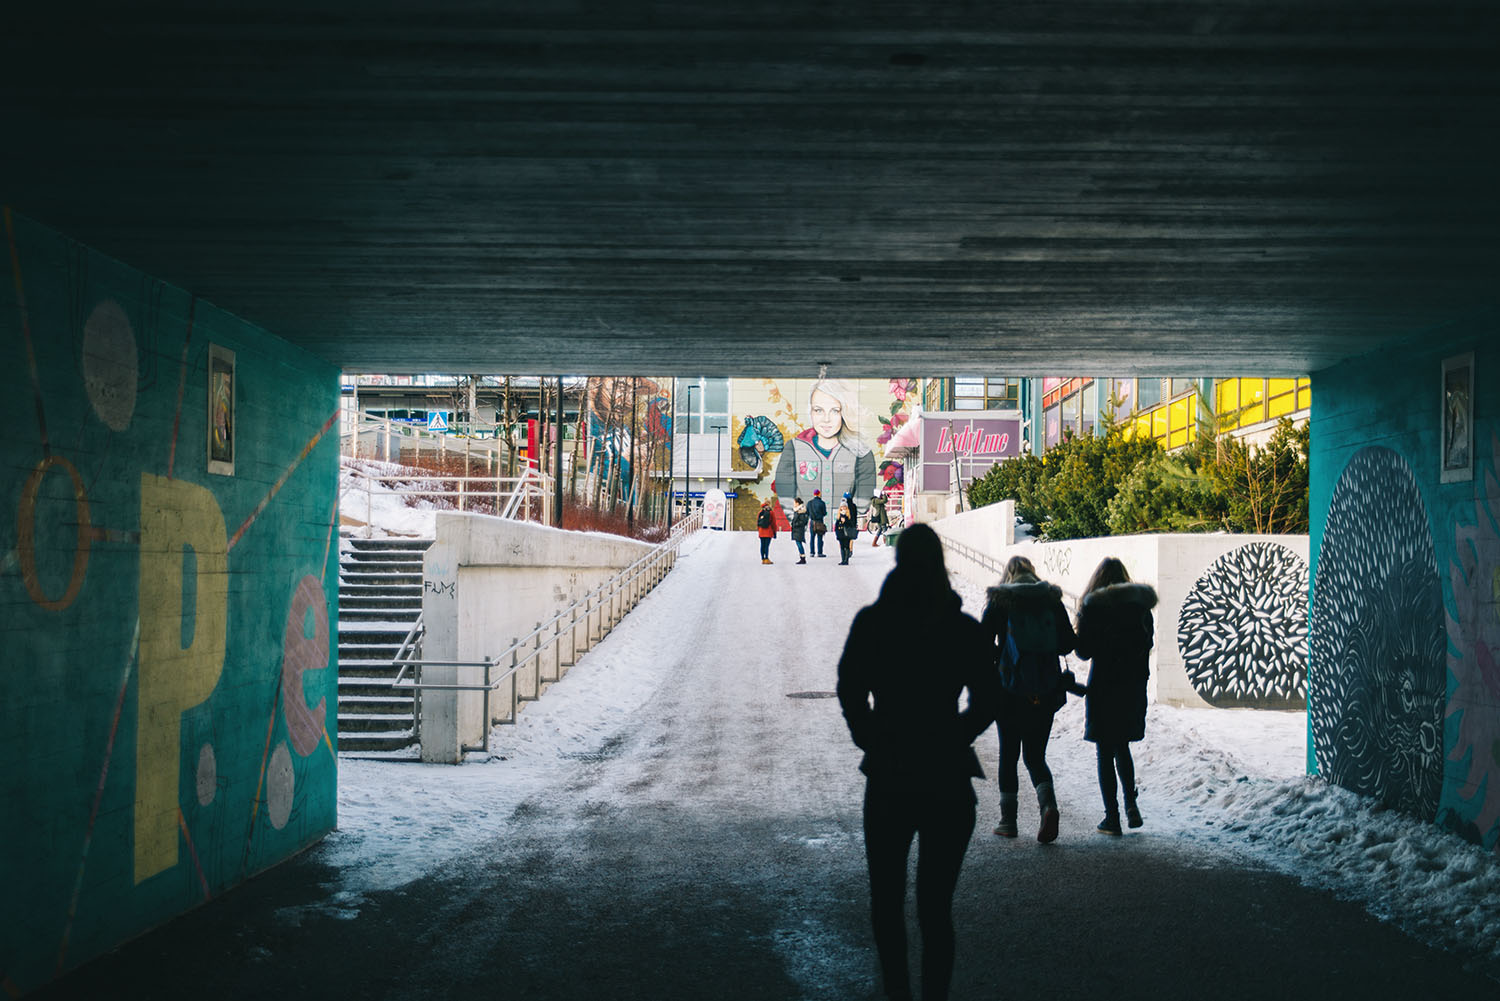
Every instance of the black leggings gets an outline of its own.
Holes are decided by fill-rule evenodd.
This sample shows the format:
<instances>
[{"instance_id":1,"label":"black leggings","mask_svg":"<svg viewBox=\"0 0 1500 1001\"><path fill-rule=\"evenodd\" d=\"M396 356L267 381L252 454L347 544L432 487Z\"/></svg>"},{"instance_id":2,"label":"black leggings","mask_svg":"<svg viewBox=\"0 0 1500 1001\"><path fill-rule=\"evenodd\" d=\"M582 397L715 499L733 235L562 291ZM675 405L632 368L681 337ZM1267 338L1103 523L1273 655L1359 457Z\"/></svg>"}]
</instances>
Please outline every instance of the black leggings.
<instances>
[{"instance_id":1,"label":"black leggings","mask_svg":"<svg viewBox=\"0 0 1500 1001\"><path fill-rule=\"evenodd\" d=\"M911 997L904 912L908 858L914 836L918 843L916 886L918 920L922 943L922 997L927 1001L947 999L951 982L955 948L952 903L962 862L975 826L975 803L971 785L966 778L920 789L868 780L864 806L864 827L871 896L871 918L886 994L892 998Z\"/></svg>"},{"instance_id":2,"label":"black leggings","mask_svg":"<svg viewBox=\"0 0 1500 1001\"><path fill-rule=\"evenodd\" d=\"M1052 774L1046 762L1046 751L1054 716L1052 711L1009 695L997 721L1000 744L999 788L1003 795L1015 796L1018 792L1018 762L1023 759L1033 786L1052 781Z\"/></svg>"},{"instance_id":3,"label":"black leggings","mask_svg":"<svg viewBox=\"0 0 1500 1001\"><path fill-rule=\"evenodd\" d=\"M1118 770L1120 785L1125 789L1125 803L1127 810L1134 805L1136 796L1134 764L1127 741L1097 743L1096 750L1099 786L1107 814L1114 815L1118 813L1116 775Z\"/></svg>"}]
</instances>

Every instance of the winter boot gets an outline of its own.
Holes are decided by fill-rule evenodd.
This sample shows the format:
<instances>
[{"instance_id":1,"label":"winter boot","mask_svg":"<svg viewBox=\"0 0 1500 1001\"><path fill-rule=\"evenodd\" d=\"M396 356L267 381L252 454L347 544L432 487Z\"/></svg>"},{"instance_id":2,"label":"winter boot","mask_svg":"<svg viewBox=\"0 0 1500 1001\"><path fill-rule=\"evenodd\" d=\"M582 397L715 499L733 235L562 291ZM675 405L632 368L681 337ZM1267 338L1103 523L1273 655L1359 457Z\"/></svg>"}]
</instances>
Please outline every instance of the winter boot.
<instances>
[{"instance_id":1,"label":"winter boot","mask_svg":"<svg viewBox=\"0 0 1500 1001\"><path fill-rule=\"evenodd\" d=\"M1118 813L1110 812L1105 817L1099 824L1096 829L1099 833L1114 836L1118 836L1122 834L1120 819Z\"/></svg>"},{"instance_id":2,"label":"winter boot","mask_svg":"<svg viewBox=\"0 0 1500 1001\"><path fill-rule=\"evenodd\" d=\"M1052 782L1043 782L1036 787L1041 818L1037 838L1040 843L1051 843L1057 838L1060 818Z\"/></svg>"},{"instance_id":3,"label":"winter boot","mask_svg":"<svg viewBox=\"0 0 1500 1001\"><path fill-rule=\"evenodd\" d=\"M1131 788L1126 797L1125 811L1128 825L1131 829L1137 829L1143 826L1143 819L1138 807L1137 796L1137 790Z\"/></svg>"},{"instance_id":4,"label":"winter boot","mask_svg":"<svg viewBox=\"0 0 1500 1001\"><path fill-rule=\"evenodd\" d=\"M806 564L806 560L805 556L800 556L796 564L801 565Z\"/></svg>"},{"instance_id":5,"label":"winter boot","mask_svg":"<svg viewBox=\"0 0 1500 1001\"><path fill-rule=\"evenodd\" d=\"M1001 794L1000 805L1000 821L994 829L994 834L1001 837L1012 838L1017 837L1017 812L1018 802L1015 794Z\"/></svg>"}]
</instances>

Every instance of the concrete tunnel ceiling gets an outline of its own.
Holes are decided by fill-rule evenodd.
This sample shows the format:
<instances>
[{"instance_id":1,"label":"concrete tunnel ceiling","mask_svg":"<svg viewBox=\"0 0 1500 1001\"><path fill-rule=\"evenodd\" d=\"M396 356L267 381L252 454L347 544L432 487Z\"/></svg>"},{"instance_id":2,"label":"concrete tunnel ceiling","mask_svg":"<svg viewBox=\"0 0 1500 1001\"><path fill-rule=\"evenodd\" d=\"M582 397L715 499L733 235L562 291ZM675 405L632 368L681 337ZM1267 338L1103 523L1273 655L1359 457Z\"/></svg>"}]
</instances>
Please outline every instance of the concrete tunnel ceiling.
<instances>
[{"instance_id":1,"label":"concrete tunnel ceiling","mask_svg":"<svg viewBox=\"0 0 1500 1001\"><path fill-rule=\"evenodd\" d=\"M837 374L1300 374L1496 303L1500 261L1500 4L1369 0L814 4L801 0L694 3L288 0L175 1L76 8L30 1L0 34L0 202L231 311L351 371L416 371L810 375L822 360Z\"/></svg>"}]
</instances>

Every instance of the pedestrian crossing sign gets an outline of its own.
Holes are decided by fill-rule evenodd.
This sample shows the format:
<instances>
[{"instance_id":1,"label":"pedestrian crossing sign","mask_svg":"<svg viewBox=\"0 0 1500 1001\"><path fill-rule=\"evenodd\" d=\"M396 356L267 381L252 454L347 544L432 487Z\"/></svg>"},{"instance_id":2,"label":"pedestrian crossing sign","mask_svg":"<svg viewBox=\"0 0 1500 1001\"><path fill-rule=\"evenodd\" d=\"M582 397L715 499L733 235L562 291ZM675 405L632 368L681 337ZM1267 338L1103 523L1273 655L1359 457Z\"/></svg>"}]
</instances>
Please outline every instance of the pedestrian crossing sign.
<instances>
[{"instance_id":1,"label":"pedestrian crossing sign","mask_svg":"<svg viewBox=\"0 0 1500 1001\"><path fill-rule=\"evenodd\" d=\"M440 411L428 411L427 430L432 431L441 431L445 432L449 430L448 417L446 412Z\"/></svg>"}]
</instances>

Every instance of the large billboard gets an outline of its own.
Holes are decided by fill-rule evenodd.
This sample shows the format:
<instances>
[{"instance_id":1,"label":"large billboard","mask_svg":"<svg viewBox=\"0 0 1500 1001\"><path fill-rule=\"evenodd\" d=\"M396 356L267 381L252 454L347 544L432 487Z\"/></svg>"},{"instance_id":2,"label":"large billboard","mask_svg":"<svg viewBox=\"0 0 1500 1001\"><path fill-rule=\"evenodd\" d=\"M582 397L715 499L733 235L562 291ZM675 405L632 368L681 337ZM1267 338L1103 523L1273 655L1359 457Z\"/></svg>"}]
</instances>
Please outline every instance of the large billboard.
<instances>
[{"instance_id":1,"label":"large billboard","mask_svg":"<svg viewBox=\"0 0 1500 1001\"><path fill-rule=\"evenodd\" d=\"M926 492L945 492L951 489L955 473L965 488L998 461L1020 455L1022 443L1022 419L1016 412L985 412L982 416L967 412L950 413L929 413L922 416L919 490Z\"/></svg>"}]
</instances>

